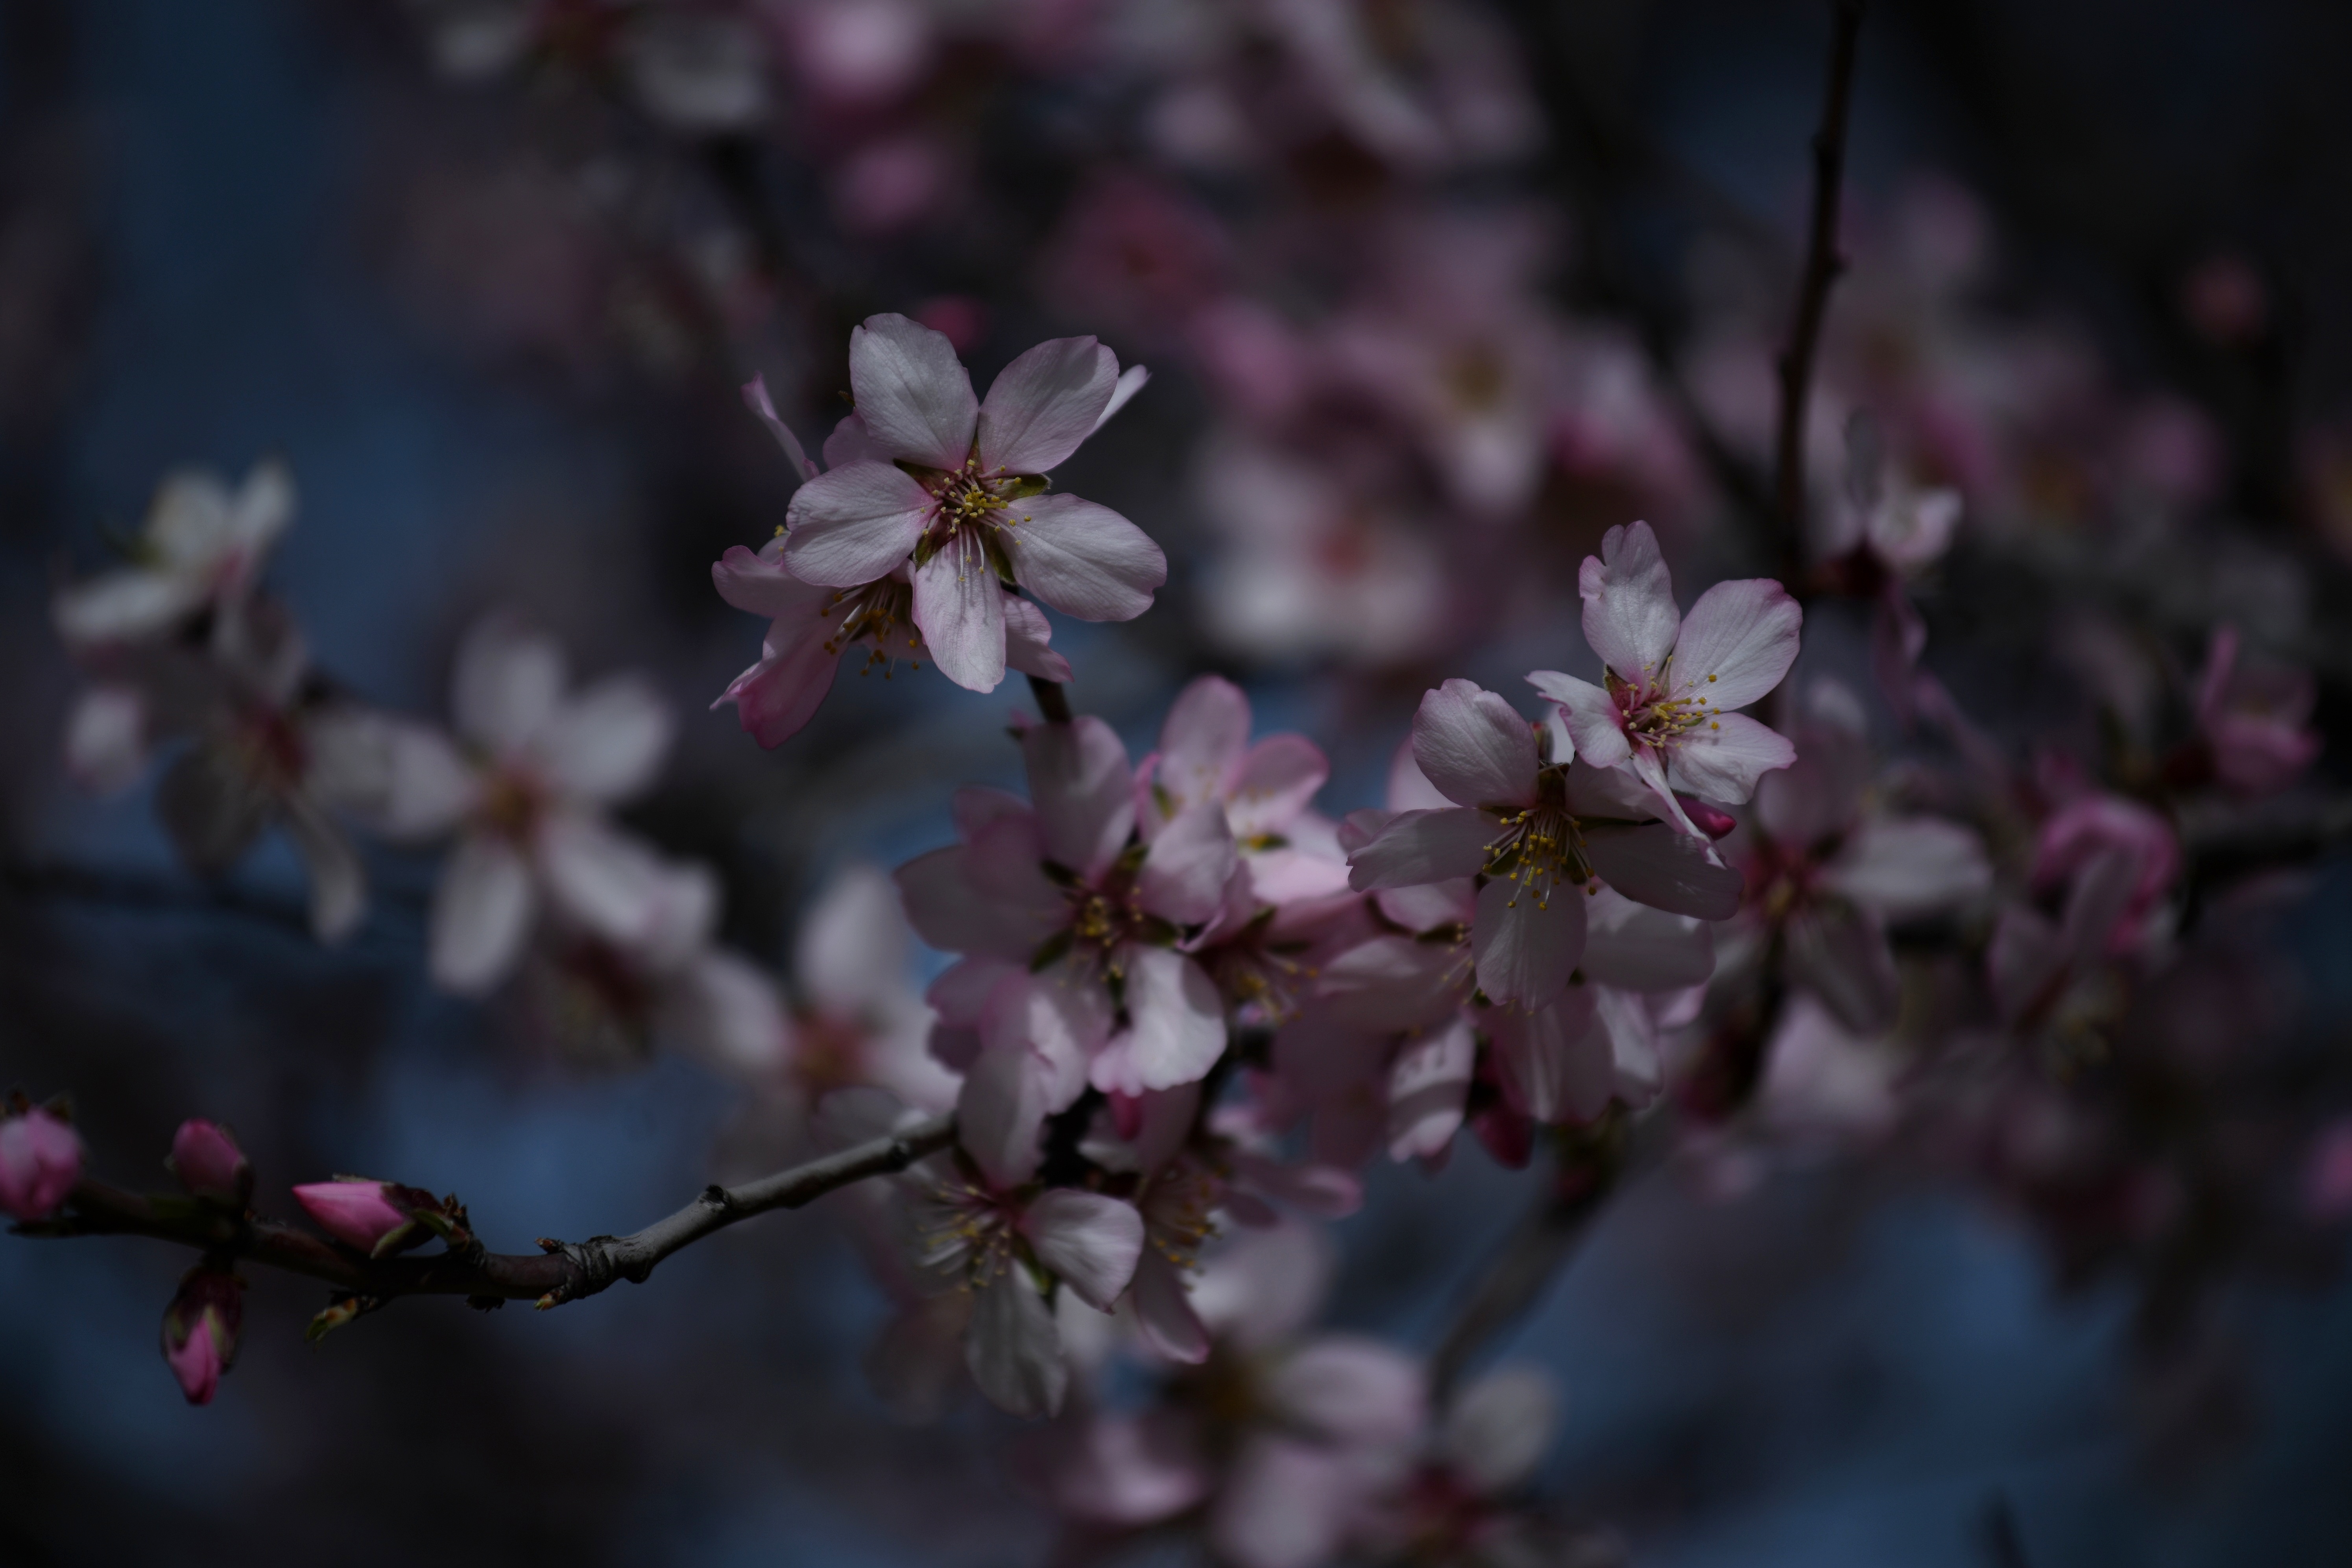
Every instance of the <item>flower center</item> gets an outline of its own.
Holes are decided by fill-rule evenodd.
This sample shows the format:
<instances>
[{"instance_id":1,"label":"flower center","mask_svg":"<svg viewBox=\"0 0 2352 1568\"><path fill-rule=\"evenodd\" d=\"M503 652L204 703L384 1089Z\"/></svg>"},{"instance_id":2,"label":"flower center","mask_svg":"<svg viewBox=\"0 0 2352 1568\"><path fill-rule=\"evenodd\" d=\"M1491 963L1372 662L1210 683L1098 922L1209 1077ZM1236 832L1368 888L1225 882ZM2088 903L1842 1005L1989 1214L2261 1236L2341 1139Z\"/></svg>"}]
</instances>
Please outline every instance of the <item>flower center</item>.
<instances>
[{"instance_id":1,"label":"flower center","mask_svg":"<svg viewBox=\"0 0 2352 1568\"><path fill-rule=\"evenodd\" d=\"M863 675L879 664L886 680L892 675L896 657L908 657L910 669L919 670L920 665L910 657L921 647L920 634L911 619L912 585L891 576L861 586L839 591L828 601L827 613L840 616L833 633L824 642L824 652L836 656L860 638L868 641L869 650L859 672ZM891 650L891 638L903 636L903 653L895 656Z\"/></svg>"},{"instance_id":2,"label":"flower center","mask_svg":"<svg viewBox=\"0 0 2352 1568\"><path fill-rule=\"evenodd\" d=\"M1695 690L1671 697L1671 653L1654 676L1637 685L1626 682L1611 670L1603 672L1607 687L1620 709L1628 739L1657 748L1669 746L1700 725L1719 729L1717 718L1721 710ZM1717 678L1710 673L1706 679L1711 682Z\"/></svg>"},{"instance_id":3,"label":"flower center","mask_svg":"<svg viewBox=\"0 0 2352 1568\"><path fill-rule=\"evenodd\" d=\"M955 1273L961 1289L978 1289L1004 1273L1013 1263L1013 1215L996 1195L969 1180L950 1179L929 1193L929 1213L918 1228L922 1265Z\"/></svg>"},{"instance_id":4,"label":"flower center","mask_svg":"<svg viewBox=\"0 0 2352 1568\"><path fill-rule=\"evenodd\" d=\"M1538 777L1538 800L1535 805L1499 816L1504 831L1488 844L1482 875L1517 884L1507 907L1516 907L1521 896L1532 896L1538 909L1548 908L1552 891L1561 883L1585 886L1588 892L1598 892L1584 850L1579 821L1566 807L1564 773L1558 768L1546 768Z\"/></svg>"}]
</instances>

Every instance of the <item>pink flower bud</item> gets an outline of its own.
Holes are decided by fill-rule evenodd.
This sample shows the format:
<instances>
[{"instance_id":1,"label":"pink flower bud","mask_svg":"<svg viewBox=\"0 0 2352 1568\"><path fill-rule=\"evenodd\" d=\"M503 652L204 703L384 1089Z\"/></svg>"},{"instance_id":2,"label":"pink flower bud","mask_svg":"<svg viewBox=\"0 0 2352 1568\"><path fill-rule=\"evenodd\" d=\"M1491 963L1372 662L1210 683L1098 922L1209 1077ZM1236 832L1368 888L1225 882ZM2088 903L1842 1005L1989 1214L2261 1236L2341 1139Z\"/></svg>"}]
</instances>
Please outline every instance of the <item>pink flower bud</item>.
<instances>
[{"instance_id":1,"label":"pink flower bud","mask_svg":"<svg viewBox=\"0 0 2352 1568\"><path fill-rule=\"evenodd\" d=\"M167 1166L191 1194L243 1209L249 1204L254 1183L252 1168L232 1135L224 1126L193 1118L184 1122L175 1134Z\"/></svg>"},{"instance_id":2,"label":"pink flower bud","mask_svg":"<svg viewBox=\"0 0 2352 1568\"><path fill-rule=\"evenodd\" d=\"M220 1375L234 1363L241 1323L241 1281L226 1270L203 1264L184 1277L163 1320L162 1351L191 1405L208 1405L215 1394Z\"/></svg>"},{"instance_id":3,"label":"pink flower bud","mask_svg":"<svg viewBox=\"0 0 2352 1568\"><path fill-rule=\"evenodd\" d=\"M1738 825L1738 820L1729 815L1692 796L1677 792L1676 798L1683 805L1692 823L1712 839L1720 839L1731 833Z\"/></svg>"},{"instance_id":4,"label":"pink flower bud","mask_svg":"<svg viewBox=\"0 0 2352 1568\"><path fill-rule=\"evenodd\" d=\"M0 1121L0 1208L22 1222L46 1218L62 1203L80 1178L83 1152L79 1138L67 1123L44 1110L37 1108Z\"/></svg>"},{"instance_id":5,"label":"pink flower bud","mask_svg":"<svg viewBox=\"0 0 2352 1568\"><path fill-rule=\"evenodd\" d=\"M409 1211L394 1201L395 1185L371 1180L341 1180L294 1187L293 1194L316 1223L338 1239L374 1257L393 1250L416 1235Z\"/></svg>"}]
</instances>

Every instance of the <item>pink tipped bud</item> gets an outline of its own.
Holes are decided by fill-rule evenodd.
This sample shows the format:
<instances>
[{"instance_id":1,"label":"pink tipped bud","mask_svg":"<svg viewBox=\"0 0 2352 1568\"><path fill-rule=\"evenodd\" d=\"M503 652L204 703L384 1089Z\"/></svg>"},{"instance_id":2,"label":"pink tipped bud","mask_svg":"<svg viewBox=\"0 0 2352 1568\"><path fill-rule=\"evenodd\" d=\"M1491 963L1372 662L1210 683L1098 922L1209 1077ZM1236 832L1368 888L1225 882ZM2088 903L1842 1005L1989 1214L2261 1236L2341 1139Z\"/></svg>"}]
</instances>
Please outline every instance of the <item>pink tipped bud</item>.
<instances>
[{"instance_id":1,"label":"pink tipped bud","mask_svg":"<svg viewBox=\"0 0 2352 1568\"><path fill-rule=\"evenodd\" d=\"M1676 799L1681 803L1692 824L1712 839L1720 839L1730 834L1739 825L1735 817L1706 803L1688 795L1677 793Z\"/></svg>"},{"instance_id":2,"label":"pink tipped bud","mask_svg":"<svg viewBox=\"0 0 2352 1568\"><path fill-rule=\"evenodd\" d=\"M163 1320L162 1352L190 1404L202 1405L212 1402L220 1376L235 1361L241 1324L241 1281L226 1270L203 1264L184 1277Z\"/></svg>"},{"instance_id":3,"label":"pink tipped bud","mask_svg":"<svg viewBox=\"0 0 2352 1568\"><path fill-rule=\"evenodd\" d=\"M0 1208L22 1222L45 1218L58 1208L80 1178L83 1152L81 1142L69 1125L43 1109L35 1108L0 1121Z\"/></svg>"},{"instance_id":4,"label":"pink tipped bud","mask_svg":"<svg viewBox=\"0 0 2352 1568\"><path fill-rule=\"evenodd\" d=\"M249 1203L254 1183L252 1168L227 1128L197 1118L184 1121L175 1133L167 1166L191 1194L243 1210Z\"/></svg>"},{"instance_id":5,"label":"pink tipped bud","mask_svg":"<svg viewBox=\"0 0 2352 1568\"><path fill-rule=\"evenodd\" d=\"M333 1237L372 1256L381 1256L424 1237L407 1208L396 1200L405 1190L393 1184L356 1179L341 1179L331 1182L296 1186L293 1194L313 1219Z\"/></svg>"}]
</instances>

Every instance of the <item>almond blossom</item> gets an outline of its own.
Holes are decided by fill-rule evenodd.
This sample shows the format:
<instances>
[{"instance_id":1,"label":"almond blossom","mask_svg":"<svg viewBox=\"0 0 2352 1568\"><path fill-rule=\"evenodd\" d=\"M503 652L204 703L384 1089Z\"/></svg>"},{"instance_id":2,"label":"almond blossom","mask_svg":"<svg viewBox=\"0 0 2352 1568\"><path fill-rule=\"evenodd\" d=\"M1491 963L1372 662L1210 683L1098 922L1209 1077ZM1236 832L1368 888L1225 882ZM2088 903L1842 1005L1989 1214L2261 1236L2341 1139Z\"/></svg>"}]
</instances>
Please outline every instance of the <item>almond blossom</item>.
<instances>
[{"instance_id":1,"label":"almond blossom","mask_svg":"<svg viewBox=\"0 0 2352 1568\"><path fill-rule=\"evenodd\" d=\"M61 591L52 608L57 629L68 647L79 652L161 637L208 607L237 605L254 591L269 550L290 524L295 504L293 480L282 463L257 463L235 490L209 471L185 470L169 474L158 489L130 563Z\"/></svg>"},{"instance_id":2,"label":"almond blossom","mask_svg":"<svg viewBox=\"0 0 2352 1568\"><path fill-rule=\"evenodd\" d=\"M1087 621L1130 620L1147 608L1167 574L1160 549L1118 512L1070 495L1050 493L1047 479L1142 381L1133 368L1123 378L1112 352L1090 337L1051 340L1016 357L979 401L947 337L898 314L874 316L851 333L850 376L856 405L855 433L828 443L829 470L808 480L792 501L781 562L802 584L865 592L907 570L910 619L948 678L973 690L993 690L1008 667L1004 584L1017 584L1049 607Z\"/></svg>"},{"instance_id":3,"label":"almond blossom","mask_svg":"<svg viewBox=\"0 0 2352 1568\"><path fill-rule=\"evenodd\" d=\"M1588 900L1605 882L1640 903L1701 919L1726 919L1737 910L1741 879L1715 858L1705 840L1643 819L1654 814L1647 798L1577 759L1546 760L1533 727L1494 693L1458 678L1426 694L1413 721L1412 753L1421 770L1448 805L1398 814L1350 854L1351 885L1367 891L1479 878L1472 925L1478 984L1488 1000L1532 1009L1551 1002L1564 990L1585 949Z\"/></svg>"},{"instance_id":4,"label":"almond blossom","mask_svg":"<svg viewBox=\"0 0 2352 1568\"><path fill-rule=\"evenodd\" d=\"M961 844L917 858L896 874L915 931L932 946L965 955L930 990L945 1029L964 1032L963 1056L992 1032L1051 1043L1098 1087L1132 1094L1198 1080L1225 1049L1226 1022L1215 984L1180 942L1216 914L1237 858L1222 805L1207 801L1179 813L1147 843L1137 838L1133 768L1115 733L1098 719L1034 725L1022 739L1033 806L994 791L964 790L956 800Z\"/></svg>"},{"instance_id":5,"label":"almond blossom","mask_svg":"<svg viewBox=\"0 0 2352 1568\"><path fill-rule=\"evenodd\" d=\"M1555 671L1533 671L1528 681L1560 709L1578 756L1597 769L1629 765L1657 796L1668 819L1696 834L1675 791L1729 804L1745 803L1763 773L1788 765L1796 754L1786 739L1757 721L1734 711L1759 700L1779 684L1797 655L1801 612L1781 585L1766 578L1721 583L1706 591L1685 618L1676 608L1667 569L1647 522L1610 529L1600 558L1587 557L1579 575L1586 640L1603 662L1605 688Z\"/></svg>"},{"instance_id":6,"label":"almond blossom","mask_svg":"<svg viewBox=\"0 0 2352 1568\"><path fill-rule=\"evenodd\" d=\"M886 679L902 660L913 670L935 659L913 617L913 576L905 565L859 587L833 589L802 580L784 560L788 538L782 532L757 552L731 546L711 571L719 595L732 606L770 617L761 660L740 675L712 705L734 704L743 729L771 749L806 725L851 655L863 647L860 674L880 665ZM1049 647L1051 628L1036 605L1008 590L1000 590L1007 668L1062 683L1071 679L1067 661ZM744 387L745 400L776 437L801 479L814 479L820 471L774 410L762 377ZM829 456L866 452L861 420L852 414L825 447Z\"/></svg>"},{"instance_id":7,"label":"almond blossom","mask_svg":"<svg viewBox=\"0 0 2352 1568\"><path fill-rule=\"evenodd\" d=\"M513 970L544 904L603 940L624 945L645 939L664 923L678 887L652 851L613 827L603 813L649 786L672 738L673 723L667 706L643 678L617 675L572 694L562 647L508 616L492 616L469 629L457 651L451 701L457 738L408 721L373 721L347 743L378 748L390 783L363 813L372 826L397 843L458 836L435 893L428 963L436 983L462 994L486 994Z\"/></svg>"}]
</instances>

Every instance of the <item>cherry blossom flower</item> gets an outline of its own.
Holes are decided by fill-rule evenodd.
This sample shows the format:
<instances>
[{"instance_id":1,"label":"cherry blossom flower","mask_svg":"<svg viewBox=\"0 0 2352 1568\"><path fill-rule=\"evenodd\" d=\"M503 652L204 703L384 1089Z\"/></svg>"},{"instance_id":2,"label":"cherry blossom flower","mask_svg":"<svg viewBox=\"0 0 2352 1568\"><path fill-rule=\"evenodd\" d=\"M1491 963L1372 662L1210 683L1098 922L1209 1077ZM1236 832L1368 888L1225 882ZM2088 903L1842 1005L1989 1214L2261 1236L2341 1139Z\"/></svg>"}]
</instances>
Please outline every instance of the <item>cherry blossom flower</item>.
<instances>
[{"instance_id":1,"label":"cherry blossom flower","mask_svg":"<svg viewBox=\"0 0 2352 1568\"><path fill-rule=\"evenodd\" d=\"M470 629L458 648L452 695L458 742L424 725L400 721L373 721L347 743L379 748L390 783L361 816L395 842L430 840L457 830L458 840L444 868L432 911L429 966L436 984L463 994L484 994L513 970L543 903L583 930L620 947L643 942L671 920L680 887L650 850L609 825L603 812L650 785L670 742L674 725L666 704L642 678L618 675L568 695L566 661L560 645L509 617L493 615Z\"/></svg>"},{"instance_id":2,"label":"cherry blossom flower","mask_svg":"<svg viewBox=\"0 0 2352 1568\"><path fill-rule=\"evenodd\" d=\"M1018 584L1047 606L1083 620L1127 620L1143 612L1167 574L1162 552L1126 518L1091 501L1048 491L1045 474L1066 460L1115 407L1123 379L1112 353L1091 338L1054 339L1017 357L979 401L947 338L898 314L875 316L852 332L850 372L860 446L836 437L842 453L793 499L781 562L803 584L860 591L908 569L911 619L949 679L973 690L993 690L1008 666L1003 584Z\"/></svg>"},{"instance_id":3,"label":"cherry blossom flower","mask_svg":"<svg viewBox=\"0 0 2352 1568\"><path fill-rule=\"evenodd\" d=\"M1534 1009L1559 997L1581 957L1586 941L1586 901L1604 881L1640 903L1703 919L1726 919L1737 910L1740 878L1716 859L1704 839L1646 822L1646 798L1576 761L1545 762L1534 729L1498 696L1465 680L1453 679L1425 696L1415 717L1412 749L1420 768L1450 805L1402 813L1349 855L1352 886L1370 891L1482 877L1472 923L1478 983L1487 1000Z\"/></svg>"},{"instance_id":4,"label":"cherry blossom flower","mask_svg":"<svg viewBox=\"0 0 2352 1568\"><path fill-rule=\"evenodd\" d=\"M919 1266L969 1295L972 1303L964 1338L967 1364L976 1384L993 1403L1018 1415L1051 1415L1060 1407L1068 1383L1061 1340L1045 1293L1057 1279L1087 1306L1108 1313L1133 1279L1144 1239L1144 1220L1134 1205L1098 1193L1033 1184L1042 1155L1034 1054L1016 1044L985 1053L969 1076L958 1110L959 1157L939 1157L908 1180L915 1198L916 1257Z\"/></svg>"},{"instance_id":5,"label":"cherry blossom flower","mask_svg":"<svg viewBox=\"0 0 2352 1568\"><path fill-rule=\"evenodd\" d=\"M84 1152L79 1136L68 1123L43 1108L34 1107L0 1120L0 1208L19 1221L29 1222L46 1218L63 1202L80 1178Z\"/></svg>"},{"instance_id":6,"label":"cherry blossom flower","mask_svg":"<svg viewBox=\"0 0 2352 1568\"><path fill-rule=\"evenodd\" d=\"M214 474L192 469L173 473L160 486L130 563L61 591L52 606L57 630L68 647L79 651L154 638L169 633L208 607L237 605L253 592L270 549L289 525L295 507L294 483L281 463L258 463L234 491Z\"/></svg>"},{"instance_id":7,"label":"cherry blossom flower","mask_svg":"<svg viewBox=\"0 0 2352 1568\"><path fill-rule=\"evenodd\" d=\"M1669 819L1696 834L1674 791L1730 804L1746 802L1762 773L1789 765L1795 753L1785 738L1737 711L1768 694L1783 678L1797 654L1801 611L1779 584L1763 578L1717 584L1700 596L1686 618L1678 613L1654 534L1646 522L1611 529L1600 558L1587 557L1580 576L1585 637L1603 662L1605 689L1556 671L1534 671L1528 681L1560 708L1578 756L1598 769L1628 764L1657 795Z\"/></svg>"},{"instance_id":8,"label":"cherry blossom flower","mask_svg":"<svg viewBox=\"0 0 2352 1568\"><path fill-rule=\"evenodd\" d=\"M996 792L967 790L957 798L961 844L917 858L896 874L915 931L930 945L966 956L934 984L929 996L948 1031L965 1031L964 1055L992 1031L1051 1044L1098 1087L1132 1094L1198 1080L1224 1050L1226 1024L1215 984L1179 943L1217 913L1237 857L1222 805L1209 801L1178 813L1148 844L1136 839L1134 775L1124 749L1108 724L1088 717L1032 727L1022 740L1034 808Z\"/></svg>"}]
</instances>

